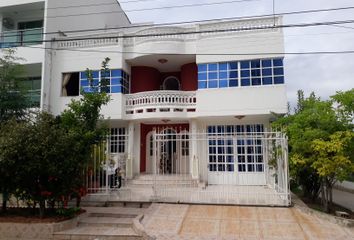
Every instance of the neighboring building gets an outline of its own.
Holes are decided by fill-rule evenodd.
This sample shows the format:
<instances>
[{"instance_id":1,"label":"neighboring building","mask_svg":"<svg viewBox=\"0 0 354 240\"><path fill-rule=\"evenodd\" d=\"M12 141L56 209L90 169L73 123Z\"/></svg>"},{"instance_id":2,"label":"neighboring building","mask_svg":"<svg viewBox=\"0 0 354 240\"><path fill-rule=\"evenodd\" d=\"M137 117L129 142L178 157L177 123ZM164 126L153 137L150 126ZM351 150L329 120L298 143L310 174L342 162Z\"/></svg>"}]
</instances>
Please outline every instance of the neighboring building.
<instances>
[{"instance_id":1,"label":"neighboring building","mask_svg":"<svg viewBox=\"0 0 354 240\"><path fill-rule=\"evenodd\" d=\"M99 70L102 59L110 57L109 88L101 89L110 93L112 100L102 111L111 129L107 151L108 161L104 164L97 164L89 169L88 187L91 192L107 193L114 170L118 167L123 168L128 183L120 192L119 197L115 192L110 195L113 199L122 199L125 192L130 200L157 198L161 201L172 201L277 205L290 205L288 182L287 145L285 137L279 133L271 132L270 124L275 114L286 114L287 102L282 53L284 49L282 29L271 27L282 23L280 17L245 19L234 21L205 22L197 24L172 26L132 25L119 5L115 0L107 0L99 2L82 0L48 1L25 0L3 1L0 5L1 47L18 46L18 54L28 60L24 63L28 71L29 81L41 79L41 108L58 115L73 98L80 98L80 90L87 92L93 91L95 87L90 86L85 72L86 68L93 70L94 83L98 83L103 76ZM38 83L31 85L33 91L38 91ZM151 195L147 193L149 184L153 186ZM74 32L83 29L97 29L93 31Z\"/></svg>"}]
</instances>

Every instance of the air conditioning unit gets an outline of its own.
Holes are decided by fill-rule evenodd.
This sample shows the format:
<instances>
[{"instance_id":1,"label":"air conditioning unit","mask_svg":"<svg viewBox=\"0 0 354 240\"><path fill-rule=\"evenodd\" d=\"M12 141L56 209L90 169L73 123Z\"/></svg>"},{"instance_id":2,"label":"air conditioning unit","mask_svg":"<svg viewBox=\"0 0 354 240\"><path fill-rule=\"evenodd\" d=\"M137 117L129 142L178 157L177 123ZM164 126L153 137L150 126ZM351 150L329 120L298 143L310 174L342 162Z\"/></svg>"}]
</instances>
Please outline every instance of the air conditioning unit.
<instances>
[{"instance_id":1,"label":"air conditioning unit","mask_svg":"<svg viewBox=\"0 0 354 240\"><path fill-rule=\"evenodd\" d=\"M4 17L6 18L3 18L2 24L4 28L6 28L8 30L13 30L15 27L15 23L13 19L8 17Z\"/></svg>"}]
</instances>

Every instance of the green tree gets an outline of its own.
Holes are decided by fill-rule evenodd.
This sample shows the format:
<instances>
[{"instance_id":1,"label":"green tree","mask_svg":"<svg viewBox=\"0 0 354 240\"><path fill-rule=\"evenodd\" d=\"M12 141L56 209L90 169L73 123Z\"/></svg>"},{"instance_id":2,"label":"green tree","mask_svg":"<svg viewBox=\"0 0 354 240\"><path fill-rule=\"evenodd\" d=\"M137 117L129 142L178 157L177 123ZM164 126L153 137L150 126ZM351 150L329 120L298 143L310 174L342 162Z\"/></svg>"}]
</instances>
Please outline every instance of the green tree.
<instances>
[{"instance_id":1,"label":"green tree","mask_svg":"<svg viewBox=\"0 0 354 240\"><path fill-rule=\"evenodd\" d=\"M0 57L0 122L6 121L12 118L23 119L26 113L26 109L28 105L28 102L24 92L20 85L21 85L19 78L23 71L22 66L17 63L20 59L15 56L16 52L12 49L2 49L3 57Z\"/></svg>"},{"instance_id":2,"label":"green tree","mask_svg":"<svg viewBox=\"0 0 354 240\"><path fill-rule=\"evenodd\" d=\"M285 130L289 138L289 158L291 175L302 188L305 194L315 201L319 193L320 189L324 190L328 189L331 190L332 183L338 180L342 180L343 172L338 168L334 169L330 176L325 174L321 169L321 164L324 161L319 161L319 153L314 148L319 148L318 141L323 141L329 144L333 141L333 134L340 132L347 131L349 125L347 121L343 121L343 118L339 117L338 111L333 106L333 101L323 101L317 97L312 92L309 97L305 98L302 91L298 92L298 103L294 114L290 114L277 120L274 124L275 127L281 127ZM337 152L333 151L332 154L339 155L343 153L341 149L336 149ZM347 140L343 146L348 150L348 145L351 140ZM329 162L335 159L328 156ZM347 166L350 170L350 165L346 160ZM331 181L326 181L323 179L331 179Z\"/></svg>"}]
</instances>

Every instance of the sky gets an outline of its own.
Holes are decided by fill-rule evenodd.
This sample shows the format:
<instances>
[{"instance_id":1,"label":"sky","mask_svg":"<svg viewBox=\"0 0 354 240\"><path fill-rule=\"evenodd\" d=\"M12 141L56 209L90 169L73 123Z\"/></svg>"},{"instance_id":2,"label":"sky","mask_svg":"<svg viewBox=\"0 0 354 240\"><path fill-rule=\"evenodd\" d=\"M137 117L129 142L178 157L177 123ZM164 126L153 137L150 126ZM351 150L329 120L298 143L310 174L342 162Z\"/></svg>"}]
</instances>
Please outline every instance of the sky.
<instances>
[{"instance_id":1,"label":"sky","mask_svg":"<svg viewBox=\"0 0 354 240\"><path fill-rule=\"evenodd\" d=\"M354 88L354 54L338 54L334 55L285 55L285 77L288 99L292 107L296 106L297 90L302 89L307 95L313 91L323 99L327 99L337 91L343 91ZM142 11L128 12L132 9L141 9L191 4L225 2L228 0L141 0L137 1L127 0L118 0L127 14L132 23L152 22L157 23L165 23L235 17L252 16L273 13L273 0L251 0L215 5ZM346 24L339 27L329 26L284 29L284 36L285 52L341 51L354 50L354 24ZM354 6L354 0L275 0L274 8L276 13ZM312 13L284 16L283 24L323 22L342 20L354 20L354 9L321 13Z\"/></svg>"}]
</instances>

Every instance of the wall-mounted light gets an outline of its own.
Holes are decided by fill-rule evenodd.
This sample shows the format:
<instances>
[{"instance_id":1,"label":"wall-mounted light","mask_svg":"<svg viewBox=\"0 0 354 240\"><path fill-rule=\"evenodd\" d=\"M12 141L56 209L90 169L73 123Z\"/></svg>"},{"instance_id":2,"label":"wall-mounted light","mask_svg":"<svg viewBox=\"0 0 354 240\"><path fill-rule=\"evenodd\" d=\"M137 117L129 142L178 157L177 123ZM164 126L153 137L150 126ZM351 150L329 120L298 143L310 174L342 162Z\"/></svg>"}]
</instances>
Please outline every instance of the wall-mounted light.
<instances>
[{"instance_id":1,"label":"wall-mounted light","mask_svg":"<svg viewBox=\"0 0 354 240\"><path fill-rule=\"evenodd\" d=\"M164 64L168 62L168 60L166 59L158 59L158 61L159 63Z\"/></svg>"},{"instance_id":2,"label":"wall-mounted light","mask_svg":"<svg viewBox=\"0 0 354 240\"><path fill-rule=\"evenodd\" d=\"M240 120L244 118L246 116L242 115L238 115L233 117L237 118L236 119Z\"/></svg>"},{"instance_id":3,"label":"wall-mounted light","mask_svg":"<svg viewBox=\"0 0 354 240\"><path fill-rule=\"evenodd\" d=\"M171 121L170 119L163 119L161 120L163 123L167 123Z\"/></svg>"}]
</instances>

